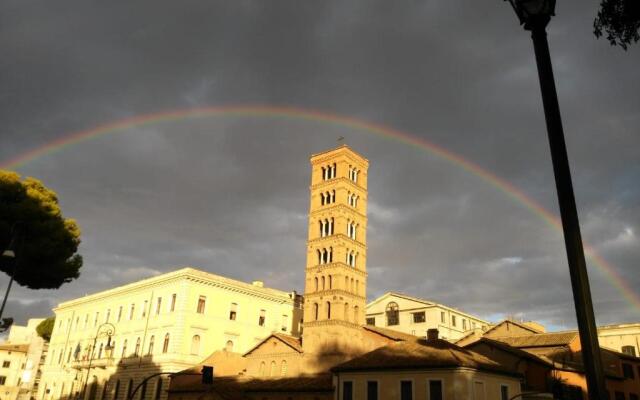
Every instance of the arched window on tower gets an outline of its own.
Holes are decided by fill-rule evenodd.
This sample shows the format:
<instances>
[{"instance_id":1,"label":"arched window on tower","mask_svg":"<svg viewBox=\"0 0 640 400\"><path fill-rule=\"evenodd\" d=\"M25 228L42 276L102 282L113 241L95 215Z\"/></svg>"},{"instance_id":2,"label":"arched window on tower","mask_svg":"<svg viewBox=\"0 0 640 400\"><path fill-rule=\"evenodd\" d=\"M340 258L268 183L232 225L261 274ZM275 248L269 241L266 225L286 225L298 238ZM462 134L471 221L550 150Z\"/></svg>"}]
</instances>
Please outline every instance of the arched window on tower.
<instances>
[{"instance_id":1,"label":"arched window on tower","mask_svg":"<svg viewBox=\"0 0 640 400\"><path fill-rule=\"evenodd\" d=\"M337 171L337 167L336 163L333 163L332 168L332 176L330 177L335 178L336 176Z\"/></svg>"},{"instance_id":2,"label":"arched window on tower","mask_svg":"<svg viewBox=\"0 0 640 400\"><path fill-rule=\"evenodd\" d=\"M264 361L260 363L259 371L259 375L261 376L265 376L265 373L266 365Z\"/></svg>"},{"instance_id":3,"label":"arched window on tower","mask_svg":"<svg viewBox=\"0 0 640 400\"><path fill-rule=\"evenodd\" d=\"M348 303L345 303L344 306L344 319L347 321L349 321L349 307Z\"/></svg>"},{"instance_id":4,"label":"arched window on tower","mask_svg":"<svg viewBox=\"0 0 640 400\"><path fill-rule=\"evenodd\" d=\"M349 281L349 279L346 275L345 277L345 281L344 290L347 291L348 291Z\"/></svg>"},{"instance_id":5,"label":"arched window on tower","mask_svg":"<svg viewBox=\"0 0 640 400\"><path fill-rule=\"evenodd\" d=\"M321 205L325 205L325 197L324 193L320 193L320 195Z\"/></svg>"},{"instance_id":6,"label":"arched window on tower","mask_svg":"<svg viewBox=\"0 0 640 400\"><path fill-rule=\"evenodd\" d=\"M331 289L332 289L332 275L328 275L328 288Z\"/></svg>"},{"instance_id":7,"label":"arched window on tower","mask_svg":"<svg viewBox=\"0 0 640 400\"><path fill-rule=\"evenodd\" d=\"M352 290L350 290L353 294L354 290L354 280L355 279L351 278L350 285L350 289Z\"/></svg>"},{"instance_id":8,"label":"arched window on tower","mask_svg":"<svg viewBox=\"0 0 640 400\"><path fill-rule=\"evenodd\" d=\"M359 323L359 307L356 305L354 308L354 321L355 323Z\"/></svg>"},{"instance_id":9,"label":"arched window on tower","mask_svg":"<svg viewBox=\"0 0 640 400\"><path fill-rule=\"evenodd\" d=\"M330 320L331 318L331 304L328 300L326 303L326 319Z\"/></svg>"},{"instance_id":10,"label":"arched window on tower","mask_svg":"<svg viewBox=\"0 0 640 400\"><path fill-rule=\"evenodd\" d=\"M359 280L356 280L355 283L355 294L358 295L359 293Z\"/></svg>"},{"instance_id":11,"label":"arched window on tower","mask_svg":"<svg viewBox=\"0 0 640 400\"><path fill-rule=\"evenodd\" d=\"M286 360L282 360L281 365L281 376L286 376L287 370L287 364Z\"/></svg>"},{"instance_id":12,"label":"arched window on tower","mask_svg":"<svg viewBox=\"0 0 640 400\"><path fill-rule=\"evenodd\" d=\"M321 221L318 221L320 236L320 237L324 237L324 221L320 220Z\"/></svg>"},{"instance_id":13,"label":"arched window on tower","mask_svg":"<svg viewBox=\"0 0 640 400\"><path fill-rule=\"evenodd\" d=\"M320 249L317 250L318 260L318 264L322 264L322 253Z\"/></svg>"},{"instance_id":14,"label":"arched window on tower","mask_svg":"<svg viewBox=\"0 0 640 400\"><path fill-rule=\"evenodd\" d=\"M314 284L315 290L317 293L318 289L318 279L316 276L314 279L315 286Z\"/></svg>"},{"instance_id":15,"label":"arched window on tower","mask_svg":"<svg viewBox=\"0 0 640 400\"><path fill-rule=\"evenodd\" d=\"M335 203L336 191L334 190L332 190L330 199L330 203Z\"/></svg>"},{"instance_id":16,"label":"arched window on tower","mask_svg":"<svg viewBox=\"0 0 640 400\"><path fill-rule=\"evenodd\" d=\"M322 290L325 290L325 278L323 275L321 278L321 286Z\"/></svg>"},{"instance_id":17,"label":"arched window on tower","mask_svg":"<svg viewBox=\"0 0 640 400\"><path fill-rule=\"evenodd\" d=\"M317 303L314 303L313 306L314 320L318 320L319 314L319 307Z\"/></svg>"},{"instance_id":18,"label":"arched window on tower","mask_svg":"<svg viewBox=\"0 0 640 400\"><path fill-rule=\"evenodd\" d=\"M323 180L327 180L327 169L326 171L325 167L321 167L322 174L322 178Z\"/></svg>"},{"instance_id":19,"label":"arched window on tower","mask_svg":"<svg viewBox=\"0 0 640 400\"><path fill-rule=\"evenodd\" d=\"M394 302L389 302L386 308L386 312L387 326L391 326L400 324L399 323L399 309L398 304Z\"/></svg>"}]
</instances>

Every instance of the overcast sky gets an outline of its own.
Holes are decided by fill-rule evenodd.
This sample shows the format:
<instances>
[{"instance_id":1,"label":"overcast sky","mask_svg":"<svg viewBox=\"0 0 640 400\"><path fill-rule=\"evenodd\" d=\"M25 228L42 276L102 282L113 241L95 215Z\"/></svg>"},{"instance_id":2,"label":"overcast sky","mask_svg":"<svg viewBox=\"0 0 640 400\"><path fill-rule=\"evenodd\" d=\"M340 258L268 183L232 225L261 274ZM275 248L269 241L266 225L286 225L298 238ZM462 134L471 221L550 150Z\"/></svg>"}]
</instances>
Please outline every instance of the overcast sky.
<instances>
[{"instance_id":1,"label":"overcast sky","mask_svg":"<svg viewBox=\"0 0 640 400\"><path fill-rule=\"evenodd\" d=\"M444 147L501 177L557 215L557 202L531 41L506 1L401 0L126 1L4 0L0 7L0 163L72 133L141 114L208 106L263 105L296 107L338 114L392 127ZM507 315L540 321L558 330L576 326L562 235L536 214L476 176L424 150L360 130L323 122L277 117L212 116L155 123L108 134L41 157L16 169L19 173L40 179L57 192L65 216L75 218L83 231L80 251L85 261L80 278L56 291L34 291L15 287L6 311L22 324L27 318L45 316L60 302L188 265L244 281L263 279L268 286L303 292L310 169L308 155L336 146L338 136L369 160L368 299L393 290L450 305L495 321ZM584 238L640 296L640 135L639 45L626 52L592 36L592 23L599 1L560 1L548 32ZM640 302L634 306L595 264L588 262L598 324L640 321Z\"/></svg>"}]
</instances>

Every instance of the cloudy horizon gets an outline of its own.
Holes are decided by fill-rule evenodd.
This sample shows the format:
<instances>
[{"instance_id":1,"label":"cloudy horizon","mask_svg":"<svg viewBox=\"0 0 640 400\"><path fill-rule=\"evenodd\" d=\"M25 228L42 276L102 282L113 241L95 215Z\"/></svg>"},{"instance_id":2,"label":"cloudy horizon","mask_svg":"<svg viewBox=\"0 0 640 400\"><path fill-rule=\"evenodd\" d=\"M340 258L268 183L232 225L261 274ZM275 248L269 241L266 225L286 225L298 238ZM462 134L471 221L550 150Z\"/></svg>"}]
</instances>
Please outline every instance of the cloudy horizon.
<instances>
[{"instance_id":1,"label":"cloudy horizon","mask_svg":"<svg viewBox=\"0 0 640 400\"><path fill-rule=\"evenodd\" d=\"M299 2L205 1L104 4L65 0L53 7L45 2L11 0L0 6L0 46L6 55L0 65L0 117L0 164L76 133L142 115L197 108L258 105L313 110L386 126L438 146L502 179L557 217L558 207L531 40L506 2L456 4L442 0L418 2L354 1ZM31 317L47 316L58 303L186 266L245 281L260 280L278 289L303 291L311 154L337 146L338 137L369 160L368 301L390 290L428 299L495 321L508 316L539 321L555 330L576 327L563 235L534 210L462 166L424 148L353 126L283 114L262 115L229 113L170 119L130 126L44 154L15 168L20 175L36 177L58 193L64 216L76 219L82 231L80 252L85 259L80 278L55 290L34 291L14 285L5 313L20 323ZM583 238L612 267L612 272L588 259L596 318L599 324L640 321L639 239L640 212L640 94L633 82L640 82L638 45L626 52L592 36L592 23L599 2L560 1L548 31ZM625 294L610 275L615 274L630 288ZM9 277L1 275L0 286L4 288Z\"/></svg>"}]
</instances>

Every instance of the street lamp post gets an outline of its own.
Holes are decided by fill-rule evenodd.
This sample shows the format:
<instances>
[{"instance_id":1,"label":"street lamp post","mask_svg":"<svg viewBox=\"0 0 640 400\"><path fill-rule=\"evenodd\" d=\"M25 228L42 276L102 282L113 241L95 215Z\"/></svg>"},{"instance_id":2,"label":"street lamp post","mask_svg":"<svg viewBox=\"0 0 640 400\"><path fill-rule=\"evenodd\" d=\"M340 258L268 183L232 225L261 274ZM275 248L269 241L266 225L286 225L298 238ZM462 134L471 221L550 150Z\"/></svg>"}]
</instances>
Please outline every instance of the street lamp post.
<instances>
[{"instance_id":1,"label":"street lamp post","mask_svg":"<svg viewBox=\"0 0 640 400\"><path fill-rule=\"evenodd\" d=\"M105 351L109 351L112 350L111 342L111 338L115 332L115 326L110 323L106 322L97 327L96 335L93 339L93 342L89 350L89 361L87 369L87 373L84 384L82 392L82 398L84 399L86 396L86 391L90 374L91 364L92 366L93 354L98 338L106 336L107 338L107 344L105 347Z\"/></svg>"},{"instance_id":2,"label":"street lamp post","mask_svg":"<svg viewBox=\"0 0 640 400\"><path fill-rule=\"evenodd\" d=\"M512 6L525 30L531 31L539 77L546 123L555 179L573 294L588 390L590 400L606 399L606 391L590 289L571 177L555 84L547 39L546 26L554 14L555 0L508 0Z\"/></svg>"}]
</instances>

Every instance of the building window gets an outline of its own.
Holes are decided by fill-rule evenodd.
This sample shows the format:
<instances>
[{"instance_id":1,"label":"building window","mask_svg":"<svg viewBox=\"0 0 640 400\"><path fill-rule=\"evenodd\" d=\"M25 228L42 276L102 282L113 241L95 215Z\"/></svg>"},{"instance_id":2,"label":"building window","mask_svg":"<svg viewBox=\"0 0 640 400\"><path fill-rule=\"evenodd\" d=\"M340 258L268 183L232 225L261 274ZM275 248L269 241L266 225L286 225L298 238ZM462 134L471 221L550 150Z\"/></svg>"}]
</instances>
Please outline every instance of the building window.
<instances>
[{"instance_id":1,"label":"building window","mask_svg":"<svg viewBox=\"0 0 640 400\"><path fill-rule=\"evenodd\" d=\"M454 315L451 316L451 320L452 326L454 326L455 328L456 324L456 316Z\"/></svg>"},{"instance_id":2,"label":"building window","mask_svg":"<svg viewBox=\"0 0 640 400\"><path fill-rule=\"evenodd\" d=\"M367 392L366 397L367 395L367 400L378 400L379 395L378 390L378 382L376 381L367 381Z\"/></svg>"},{"instance_id":3,"label":"building window","mask_svg":"<svg viewBox=\"0 0 640 400\"><path fill-rule=\"evenodd\" d=\"M135 308L135 304L131 304L129 318L129 320L132 320L134 316Z\"/></svg>"},{"instance_id":4,"label":"building window","mask_svg":"<svg viewBox=\"0 0 640 400\"><path fill-rule=\"evenodd\" d=\"M368 317L370 318L366 318L366 325L373 326L375 326L375 317Z\"/></svg>"},{"instance_id":5,"label":"building window","mask_svg":"<svg viewBox=\"0 0 640 400\"><path fill-rule=\"evenodd\" d=\"M630 379L634 379L634 372L632 364L622 363L622 368L624 377Z\"/></svg>"},{"instance_id":6,"label":"building window","mask_svg":"<svg viewBox=\"0 0 640 400\"><path fill-rule=\"evenodd\" d=\"M140 347L141 341L139 337L138 336L136 343L134 352L134 356L139 356L140 354Z\"/></svg>"},{"instance_id":7,"label":"building window","mask_svg":"<svg viewBox=\"0 0 640 400\"><path fill-rule=\"evenodd\" d=\"M99 312L96 312L94 322L94 327L96 327L98 323L99 317Z\"/></svg>"},{"instance_id":8,"label":"building window","mask_svg":"<svg viewBox=\"0 0 640 400\"><path fill-rule=\"evenodd\" d=\"M89 315L87 314L85 315L84 324L84 328L85 330L88 326L88 321Z\"/></svg>"},{"instance_id":9,"label":"building window","mask_svg":"<svg viewBox=\"0 0 640 400\"><path fill-rule=\"evenodd\" d=\"M153 334L150 338L148 350L147 355L152 355L153 353L153 347L154 345L155 337Z\"/></svg>"},{"instance_id":10,"label":"building window","mask_svg":"<svg viewBox=\"0 0 640 400\"><path fill-rule=\"evenodd\" d=\"M159 400L161 398L162 394L162 389L163 383L162 378L159 377L156 384L155 395L155 400Z\"/></svg>"},{"instance_id":11,"label":"building window","mask_svg":"<svg viewBox=\"0 0 640 400\"><path fill-rule=\"evenodd\" d=\"M237 303L231 303L230 308L229 319L235 321L237 316Z\"/></svg>"},{"instance_id":12,"label":"building window","mask_svg":"<svg viewBox=\"0 0 640 400\"><path fill-rule=\"evenodd\" d=\"M259 374L260 376L264 376L265 374L266 365L264 361L260 363Z\"/></svg>"},{"instance_id":13,"label":"building window","mask_svg":"<svg viewBox=\"0 0 640 400\"><path fill-rule=\"evenodd\" d=\"M107 310L105 318L105 323L108 323L110 318L110 311L112 310L108 309Z\"/></svg>"},{"instance_id":14,"label":"building window","mask_svg":"<svg viewBox=\"0 0 640 400\"><path fill-rule=\"evenodd\" d=\"M121 358L125 358L126 356L127 343L127 339L125 339L123 343L122 350Z\"/></svg>"},{"instance_id":15,"label":"building window","mask_svg":"<svg viewBox=\"0 0 640 400\"><path fill-rule=\"evenodd\" d=\"M0 385L5 385L6 381L6 376L0 376Z\"/></svg>"},{"instance_id":16,"label":"building window","mask_svg":"<svg viewBox=\"0 0 640 400\"><path fill-rule=\"evenodd\" d=\"M282 360L281 365L281 376L286 376L287 370L287 362L284 360Z\"/></svg>"},{"instance_id":17,"label":"building window","mask_svg":"<svg viewBox=\"0 0 640 400\"><path fill-rule=\"evenodd\" d=\"M317 303L314 303L313 308L314 306L313 314L314 312L314 320L318 320L319 312L319 307Z\"/></svg>"},{"instance_id":18,"label":"building window","mask_svg":"<svg viewBox=\"0 0 640 400\"><path fill-rule=\"evenodd\" d=\"M158 297L157 299L156 308L156 315L159 315L161 310L162 297Z\"/></svg>"},{"instance_id":19,"label":"building window","mask_svg":"<svg viewBox=\"0 0 640 400\"><path fill-rule=\"evenodd\" d=\"M100 359L102 358L103 346L102 342L99 347L98 357L96 358Z\"/></svg>"},{"instance_id":20,"label":"building window","mask_svg":"<svg viewBox=\"0 0 640 400\"><path fill-rule=\"evenodd\" d=\"M117 400L119 395L120 384L120 380L118 379L116 382L113 396L113 400ZM106 400L105 398L104 400Z\"/></svg>"},{"instance_id":21,"label":"building window","mask_svg":"<svg viewBox=\"0 0 640 400\"><path fill-rule=\"evenodd\" d=\"M506 385L502 385L500 386L501 396L501 400L510 400L509 395L509 387Z\"/></svg>"},{"instance_id":22,"label":"building window","mask_svg":"<svg viewBox=\"0 0 640 400\"><path fill-rule=\"evenodd\" d=\"M413 398L413 386L412 388L413 381L404 380L400 382L400 399L403 400L412 400Z\"/></svg>"},{"instance_id":23,"label":"building window","mask_svg":"<svg viewBox=\"0 0 640 400\"><path fill-rule=\"evenodd\" d=\"M270 365L270 375L268 376L275 376L276 372L276 370L277 366L275 361L272 361Z\"/></svg>"},{"instance_id":24,"label":"building window","mask_svg":"<svg viewBox=\"0 0 640 400\"><path fill-rule=\"evenodd\" d=\"M266 311L264 310L260 310L259 320L258 323L261 327L265 326L266 315Z\"/></svg>"},{"instance_id":25,"label":"building window","mask_svg":"<svg viewBox=\"0 0 640 400\"><path fill-rule=\"evenodd\" d=\"M443 388L442 381L440 380L429 380L429 388L428 386L429 395L428 399L431 400L442 400L443 398Z\"/></svg>"},{"instance_id":26,"label":"building window","mask_svg":"<svg viewBox=\"0 0 640 400\"><path fill-rule=\"evenodd\" d=\"M634 346L630 346L626 345L628 346L622 346L621 351L622 353L633 356L635 357L636 355L635 347Z\"/></svg>"},{"instance_id":27,"label":"building window","mask_svg":"<svg viewBox=\"0 0 640 400\"><path fill-rule=\"evenodd\" d=\"M204 296L199 296L198 302L197 305L197 313L202 314L204 314L205 307L206 301L206 297Z\"/></svg>"},{"instance_id":28,"label":"building window","mask_svg":"<svg viewBox=\"0 0 640 400\"><path fill-rule=\"evenodd\" d=\"M233 350L234 344L232 340L228 340L225 345L225 351L230 352L234 351Z\"/></svg>"},{"instance_id":29,"label":"building window","mask_svg":"<svg viewBox=\"0 0 640 400\"><path fill-rule=\"evenodd\" d=\"M331 303L327 301L326 304L326 319L329 320L331 319Z\"/></svg>"},{"instance_id":30,"label":"building window","mask_svg":"<svg viewBox=\"0 0 640 400\"><path fill-rule=\"evenodd\" d=\"M9 368L11 363L9 362L11 361L5 361L7 360L3 361L2 367L5 368Z\"/></svg>"},{"instance_id":31,"label":"building window","mask_svg":"<svg viewBox=\"0 0 640 400\"><path fill-rule=\"evenodd\" d=\"M169 342L170 336L167 332L164 338L163 347L163 353L167 353L168 351L169 346Z\"/></svg>"},{"instance_id":32,"label":"building window","mask_svg":"<svg viewBox=\"0 0 640 400\"><path fill-rule=\"evenodd\" d=\"M468 330L467 329L467 320L463 319L462 320L462 326L464 331Z\"/></svg>"},{"instance_id":33,"label":"building window","mask_svg":"<svg viewBox=\"0 0 640 400\"><path fill-rule=\"evenodd\" d=\"M445 323L446 319L445 316L445 312L441 312L441 323Z\"/></svg>"},{"instance_id":34,"label":"building window","mask_svg":"<svg viewBox=\"0 0 640 400\"><path fill-rule=\"evenodd\" d=\"M387 305L386 310L387 326L391 326L400 324L399 323L399 308L396 302L391 302Z\"/></svg>"},{"instance_id":35,"label":"building window","mask_svg":"<svg viewBox=\"0 0 640 400\"><path fill-rule=\"evenodd\" d=\"M353 400L353 382L349 381L345 381L344 383L343 381L343 400Z\"/></svg>"},{"instance_id":36,"label":"building window","mask_svg":"<svg viewBox=\"0 0 640 400\"><path fill-rule=\"evenodd\" d=\"M412 313L414 323L424 323L426 320L425 316L425 312L424 311L422 312L418 312Z\"/></svg>"},{"instance_id":37,"label":"building window","mask_svg":"<svg viewBox=\"0 0 640 400\"><path fill-rule=\"evenodd\" d=\"M124 307L120 306L118 311L117 322L120 322L121 321L123 308Z\"/></svg>"},{"instance_id":38,"label":"building window","mask_svg":"<svg viewBox=\"0 0 640 400\"><path fill-rule=\"evenodd\" d=\"M171 302L170 306L170 310L171 312L175 311L176 300L177 296L176 294L172 294Z\"/></svg>"},{"instance_id":39,"label":"building window","mask_svg":"<svg viewBox=\"0 0 640 400\"><path fill-rule=\"evenodd\" d=\"M288 316L286 315L282 315L281 331L286 332L288 327Z\"/></svg>"},{"instance_id":40,"label":"building window","mask_svg":"<svg viewBox=\"0 0 640 400\"><path fill-rule=\"evenodd\" d=\"M145 300L143 306L141 317L144 318L146 317L147 310L148 304L148 300Z\"/></svg>"},{"instance_id":41,"label":"building window","mask_svg":"<svg viewBox=\"0 0 640 400\"><path fill-rule=\"evenodd\" d=\"M200 337L199 335L195 335L192 337L191 346L191 354L194 355L199 355L200 345Z\"/></svg>"}]
</instances>

